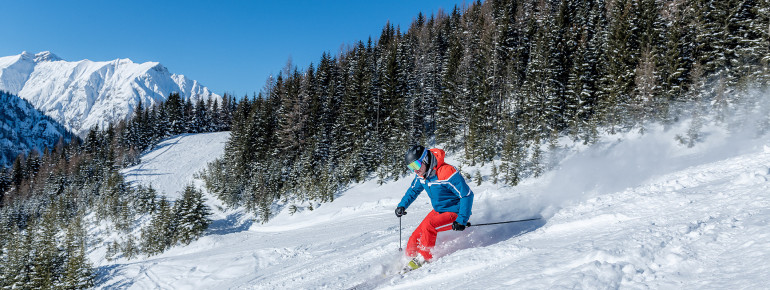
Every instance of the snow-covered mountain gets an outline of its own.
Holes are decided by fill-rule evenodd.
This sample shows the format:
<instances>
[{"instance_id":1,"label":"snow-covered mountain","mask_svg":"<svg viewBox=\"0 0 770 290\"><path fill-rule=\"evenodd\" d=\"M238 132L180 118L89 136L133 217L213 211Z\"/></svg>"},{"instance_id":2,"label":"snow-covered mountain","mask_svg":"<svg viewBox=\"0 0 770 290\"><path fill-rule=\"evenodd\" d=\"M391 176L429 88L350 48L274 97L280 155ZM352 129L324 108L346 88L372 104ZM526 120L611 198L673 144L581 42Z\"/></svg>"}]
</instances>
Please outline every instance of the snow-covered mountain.
<instances>
[{"instance_id":1,"label":"snow-covered mountain","mask_svg":"<svg viewBox=\"0 0 770 290\"><path fill-rule=\"evenodd\" d=\"M58 140L63 137L65 142L69 142L72 138L71 134L61 125L34 108L30 103L14 95L0 91L0 167L11 165L14 160L19 153L28 153L33 149L43 152L45 148L53 148Z\"/></svg>"},{"instance_id":2,"label":"snow-covered mountain","mask_svg":"<svg viewBox=\"0 0 770 290\"><path fill-rule=\"evenodd\" d=\"M184 99L191 98L195 101L201 98L222 98L199 83L184 76L170 73L167 68L156 62L135 63L128 59L120 59L98 62L87 60L72 62L66 61L49 52L43 52L35 54L24 52L19 55L0 57L0 89L15 94L28 101L38 109L78 134L82 134L95 125L103 126L110 122L116 122L129 116L140 101L146 106L165 100L173 92L179 92Z\"/></svg>"},{"instance_id":3,"label":"snow-covered mountain","mask_svg":"<svg viewBox=\"0 0 770 290\"><path fill-rule=\"evenodd\" d=\"M587 289L765 289L770 282L770 236L768 232L770 208L770 137L729 131L713 124L703 128L703 140L691 149L675 140L689 129L686 122L668 130L659 125L645 131L605 136L595 145L570 144L565 139L562 163L540 178L526 179L516 188L491 183L491 164L479 167L463 166L463 172L475 173L478 169L485 180L483 184L469 183L475 195L471 222L475 224L543 216L543 221L472 227L462 232L446 232L439 234L434 261L405 275L388 275L406 262L398 249L432 207L425 193L412 204L400 223L392 212L411 181L411 177L379 184L374 180L352 185L332 202L290 214L286 208L265 224L255 224L243 210L227 210L214 196L207 196L215 220L204 236L187 246L177 246L157 256L105 261L103 244L89 254L99 273L96 289L365 289L548 289L552 288ZM144 155L141 164L123 172L129 180L162 188L173 201L185 184L202 185L191 174L221 154L227 133L179 136L162 142L157 149ZM459 164L454 153L446 159L451 164ZM98 226L91 229L92 236L99 236Z\"/></svg>"}]
</instances>

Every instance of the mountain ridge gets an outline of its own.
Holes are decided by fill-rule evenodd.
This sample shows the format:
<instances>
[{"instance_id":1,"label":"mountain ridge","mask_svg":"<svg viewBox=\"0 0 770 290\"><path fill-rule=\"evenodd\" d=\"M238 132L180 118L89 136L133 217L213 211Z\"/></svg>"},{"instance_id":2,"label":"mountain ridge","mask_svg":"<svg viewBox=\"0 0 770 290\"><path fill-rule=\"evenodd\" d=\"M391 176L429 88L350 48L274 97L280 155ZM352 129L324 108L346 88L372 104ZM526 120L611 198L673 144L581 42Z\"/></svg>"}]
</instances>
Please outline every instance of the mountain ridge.
<instances>
[{"instance_id":1,"label":"mountain ridge","mask_svg":"<svg viewBox=\"0 0 770 290\"><path fill-rule=\"evenodd\" d=\"M63 59L48 51L32 54L25 51L18 55L0 57L0 89L16 95L28 101L35 107L77 134L82 135L94 126L104 127L109 123L114 123L129 117L139 103L150 106L163 101L172 93L178 92L184 100L214 99L221 100L221 96L214 93L197 81L190 79L183 75L171 73L167 68L158 62L136 63L126 57L108 61L99 61L83 60L72 62Z\"/></svg>"}]
</instances>

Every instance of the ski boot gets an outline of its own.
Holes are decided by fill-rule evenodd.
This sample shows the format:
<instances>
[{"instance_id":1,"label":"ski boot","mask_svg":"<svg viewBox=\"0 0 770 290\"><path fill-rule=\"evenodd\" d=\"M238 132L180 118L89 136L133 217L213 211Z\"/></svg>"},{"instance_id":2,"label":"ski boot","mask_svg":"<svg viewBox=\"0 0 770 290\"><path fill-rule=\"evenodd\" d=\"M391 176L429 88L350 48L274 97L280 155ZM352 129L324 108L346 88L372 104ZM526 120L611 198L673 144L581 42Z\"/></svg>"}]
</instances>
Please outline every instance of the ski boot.
<instances>
[{"instance_id":1,"label":"ski boot","mask_svg":"<svg viewBox=\"0 0 770 290\"><path fill-rule=\"evenodd\" d=\"M427 262L424 259L421 255L417 255L417 256L411 259L404 267L401 272L402 274L419 268Z\"/></svg>"}]
</instances>

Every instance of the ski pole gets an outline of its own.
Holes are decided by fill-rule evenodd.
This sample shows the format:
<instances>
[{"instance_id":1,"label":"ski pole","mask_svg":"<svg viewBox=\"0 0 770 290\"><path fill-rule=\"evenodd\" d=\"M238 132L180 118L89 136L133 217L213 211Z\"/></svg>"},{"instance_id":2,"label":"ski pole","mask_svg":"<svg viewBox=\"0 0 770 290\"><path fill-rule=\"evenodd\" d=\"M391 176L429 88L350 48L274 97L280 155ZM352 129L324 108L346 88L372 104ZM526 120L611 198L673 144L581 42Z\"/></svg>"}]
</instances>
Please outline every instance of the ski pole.
<instances>
[{"instance_id":1,"label":"ski pole","mask_svg":"<svg viewBox=\"0 0 770 290\"><path fill-rule=\"evenodd\" d=\"M482 226L489 225L502 224L509 223L522 222L538 220L543 219L541 218L531 218L529 219L517 220L498 222L488 223L476 224L472 224L468 223L467 227L474 226Z\"/></svg>"},{"instance_id":2,"label":"ski pole","mask_svg":"<svg viewBox=\"0 0 770 290\"><path fill-rule=\"evenodd\" d=\"M399 215L399 251L402 251L401 242L402 244L402 235L401 233L402 229L401 218Z\"/></svg>"}]
</instances>

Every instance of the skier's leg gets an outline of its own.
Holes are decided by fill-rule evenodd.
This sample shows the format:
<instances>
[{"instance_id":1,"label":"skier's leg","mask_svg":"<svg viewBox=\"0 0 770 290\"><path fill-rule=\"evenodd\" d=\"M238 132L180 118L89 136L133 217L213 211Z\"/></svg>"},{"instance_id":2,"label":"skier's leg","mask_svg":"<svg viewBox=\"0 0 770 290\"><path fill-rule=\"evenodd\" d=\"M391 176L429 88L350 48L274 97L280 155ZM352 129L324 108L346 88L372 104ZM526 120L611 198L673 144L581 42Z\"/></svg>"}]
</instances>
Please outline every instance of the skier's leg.
<instances>
[{"instance_id":1,"label":"skier's leg","mask_svg":"<svg viewBox=\"0 0 770 290\"><path fill-rule=\"evenodd\" d=\"M432 220L436 221L434 225L437 232L441 232L451 230L453 222L457 219L457 213L451 212L446 212L441 214L437 217Z\"/></svg>"},{"instance_id":2,"label":"skier's leg","mask_svg":"<svg viewBox=\"0 0 770 290\"><path fill-rule=\"evenodd\" d=\"M449 212L442 213L440 214L434 211L431 212L436 214L431 214L423 221L428 223L423 226L421 223L422 230L417 250L423 257L426 261L430 261L432 257L431 251L435 245L438 232L443 231L451 230L452 223L457 217L457 213Z\"/></svg>"},{"instance_id":3,"label":"skier's leg","mask_svg":"<svg viewBox=\"0 0 770 290\"><path fill-rule=\"evenodd\" d=\"M430 228L430 223L431 217L439 214L432 209L412 234L409 239L406 248L406 255L410 257L414 257L418 254L418 250L422 244L421 240L424 238L422 236L427 234L428 230L426 229Z\"/></svg>"}]
</instances>

